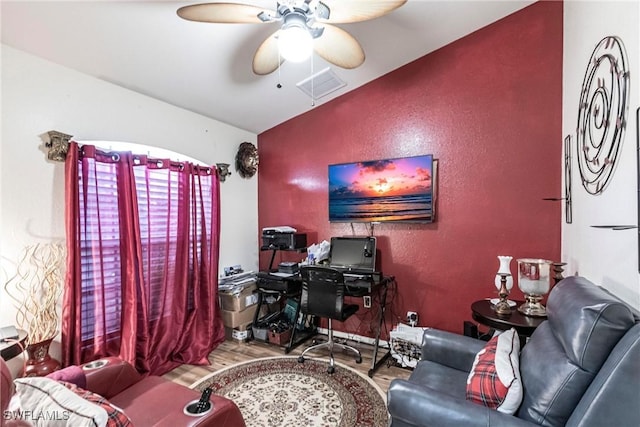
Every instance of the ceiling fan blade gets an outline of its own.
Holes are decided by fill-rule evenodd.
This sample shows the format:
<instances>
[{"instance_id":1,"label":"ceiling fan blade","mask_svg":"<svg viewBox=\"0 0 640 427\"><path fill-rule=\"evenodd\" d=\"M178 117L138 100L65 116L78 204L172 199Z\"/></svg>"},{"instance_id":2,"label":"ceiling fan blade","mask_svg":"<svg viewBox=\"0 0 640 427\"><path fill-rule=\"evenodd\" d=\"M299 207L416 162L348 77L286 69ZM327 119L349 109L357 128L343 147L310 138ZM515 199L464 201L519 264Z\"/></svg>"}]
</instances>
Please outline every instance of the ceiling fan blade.
<instances>
[{"instance_id":1,"label":"ceiling fan blade","mask_svg":"<svg viewBox=\"0 0 640 427\"><path fill-rule=\"evenodd\" d=\"M314 49L317 54L327 61L343 68L350 69L360 66L365 61L365 54L359 42L350 34L341 28L326 24L325 23L323 35L314 40Z\"/></svg>"},{"instance_id":2,"label":"ceiling fan blade","mask_svg":"<svg viewBox=\"0 0 640 427\"><path fill-rule=\"evenodd\" d=\"M255 6L233 3L205 3L181 7L176 12L181 18L192 21L214 23L260 23L264 22L257 15L265 10Z\"/></svg>"},{"instance_id":3,"label":"ceiling fan blade","mask_svg":"<svg viewBox=\"0 0 640 427\"><path fill-rule=\"evenodd\" d=\"M266 39L258 48L253 59L253 72L258 75L264 75L269 74L276 70L280 64L285 61L279 56L278 42L277 37L281 30L278 30Z\"/></svg>"},{"instance_id":4,"label":"ceiling fan blade","mask_svg":"<svg viewBox=\"0 0 640 427\"><path fill-rule=\"evenodd\" d=\"M330 14L328 19L318 19L318 22L325 22L334 24L339 23L349 23L365 21L382 16L396 9L405 4L407 0L319 0L329 8Z\"/></svg>"}]
</instances>

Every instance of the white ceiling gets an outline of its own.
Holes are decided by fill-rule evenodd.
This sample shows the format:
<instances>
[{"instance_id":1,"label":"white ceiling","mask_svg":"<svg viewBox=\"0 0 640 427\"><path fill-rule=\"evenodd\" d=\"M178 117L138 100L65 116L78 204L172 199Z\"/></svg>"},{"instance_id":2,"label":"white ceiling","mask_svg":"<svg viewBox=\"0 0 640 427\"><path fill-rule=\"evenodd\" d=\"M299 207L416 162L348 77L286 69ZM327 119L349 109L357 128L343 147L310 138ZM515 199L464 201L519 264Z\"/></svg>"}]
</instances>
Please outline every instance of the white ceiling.
<instances>
[{"instance_id":1,"label":"white ceiling","mask_svg":"<svg viewBox=\"0 0 640 427\"><path fill-rule=\"evenodd\" d=\"M317 101L316 106L347 92L522 8L534 2L519 0L487 1L483 0L451 1L409 0L404 6L381 18L359 23L339 25L357 38L363 46L366 56L365 63L357 69L347 70L332 66L317 56L303 64L284 63L280 70L266 76L254 75L251 68L253 54L262 41L277 29L277 24L214 24L185 21L177 16L176 10L183 5L201 3L206 1L181 2L123 1L43 1L1 1L2 43L132 90L255 133L260 133L313 108L310 98L296 87L296 83L310 76L312 67L316 72L330 65L347 86ZM277 0L238 0L238 2L274 9ZM276 88L279 81L283 88Z\"/></svg>"}]
</instances>

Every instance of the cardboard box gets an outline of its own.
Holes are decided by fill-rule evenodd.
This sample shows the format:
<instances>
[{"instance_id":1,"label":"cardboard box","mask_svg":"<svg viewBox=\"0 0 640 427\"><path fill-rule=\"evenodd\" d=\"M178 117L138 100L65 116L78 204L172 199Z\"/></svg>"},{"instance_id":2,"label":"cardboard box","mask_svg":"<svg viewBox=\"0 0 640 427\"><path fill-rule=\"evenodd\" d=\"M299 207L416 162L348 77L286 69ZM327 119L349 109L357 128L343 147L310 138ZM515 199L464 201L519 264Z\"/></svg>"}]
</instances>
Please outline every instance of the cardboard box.
<instances>
[{"instance_id":1,"label":"cardboard box","mask_svg":"<svg viewBox=\"0 0 640 427\"><path fill-rule=\"evenodd\" d=\"M231 311L243 311L248 307L257 303L258 299L257 288L255 282L251 282L246 285L240 293L233 293L221 291L219 293L220 306L222 310Z\"/></svg>"},{"instance_id":2,"label":"cardboard box","mask_svg":"<svg viewBox=\"0 0 640 427\"><path fill-rule=\"evenodd\" d=\"M221 313L224 326L231 328L237 327L248 322L252 322L254 318L255 313L257 309L257 305L255 304L241 311L235 311L221 310Z\"/></svg>"},{"instance_id":3,"label":"cardboard box","mask_svg":"<svg viewBox=\"0 0 640 427\"><path fill-rule=\"evenodd\" d=\"M252 337L252 333L251 329L253 322L251 321L234 328L225 327L225 336L227 340L234 340L238 342L243 342L247 341Z\"/></svg>"},{"instance_id":4,"label":"cardboard box","mask_svg":"<svg viewBox=\"0 0 640 427\"><path fill-rule=\"evenodd\" d=\"M242 325L253 321L255 313L257 309L257 304L254 304L241 311L233 311L221 310L221 314L224 326L232 328L236 328ZM264 316L267 312L267 306L262 305L260 312L259 317Z\"/></svg>"},{"instance_id":5,"label":"cardboard box","mask_svg":"<svg viewBox=\"0 0 640 427\"><path fill-rule=\"evenodd\" d=\"M232 331L232 338L237 341L243 342L246 341L250 338L251 334L251 330L239 330L234 328Z\"/></svg>"}]
</instances>

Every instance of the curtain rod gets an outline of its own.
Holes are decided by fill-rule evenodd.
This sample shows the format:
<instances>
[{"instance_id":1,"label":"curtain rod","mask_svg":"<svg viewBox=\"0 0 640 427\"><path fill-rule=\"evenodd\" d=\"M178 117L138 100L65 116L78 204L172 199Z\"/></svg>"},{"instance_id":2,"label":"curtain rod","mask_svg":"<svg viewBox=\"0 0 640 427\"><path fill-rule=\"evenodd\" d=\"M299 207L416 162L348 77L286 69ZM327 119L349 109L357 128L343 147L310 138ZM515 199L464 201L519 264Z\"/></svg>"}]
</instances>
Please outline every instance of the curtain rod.
<instances>
[{"instance_id":1,"label":"curtain rod","mask_svg":"<svg viewBox=\"0 0 640 427\"><path fill-rule=\"evenodd\" d=\"M49 160L53 161L64 162L68 152L69 142L73 136L56 130L53 130L46 132L48 139L45 143L45 147L49 149L47 156ZM221 182L224 182L227 176L232 174L228 169L230 165L225 163L218 163L216 166L216 170ZM179 165L172 161L171 165ZM157 160L149 156L148 156L149 159Z\"/></svg>"}]
</instances>

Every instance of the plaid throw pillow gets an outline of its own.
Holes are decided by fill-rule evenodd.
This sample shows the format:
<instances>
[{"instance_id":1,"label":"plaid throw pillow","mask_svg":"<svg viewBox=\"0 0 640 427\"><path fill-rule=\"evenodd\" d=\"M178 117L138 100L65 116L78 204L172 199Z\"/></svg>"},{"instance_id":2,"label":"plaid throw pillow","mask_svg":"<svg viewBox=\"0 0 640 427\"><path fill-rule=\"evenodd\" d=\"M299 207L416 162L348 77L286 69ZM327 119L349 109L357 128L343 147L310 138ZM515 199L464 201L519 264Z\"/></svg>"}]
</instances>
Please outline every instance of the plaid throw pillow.
<instances>
[{"instance_id":1,"label":"plaid throw pillow","mask_svg":"<svg viewBox=\"0 0 640 427\"><path fill-rule=\"evenodd\" d=\"M72 383L62 381L58 381L63 385L80 397L85 400L93 403L99 406L105 410L107 414L107 421L105 427L133 427L133 424L120 408L114 406L105 398L95 393L83 389Z\"/></svg>"},{"instance_id":2,"label":"plaid throw pillow","mask_svg":"<svg viewBox=\"0 0 640 427\"><path fill-rule=\"evenodd\" d=\"M508 414L514 414L522 401L523 395L519 369L519 355L520 345L519 338L515 330L511 329L492 338L481 351L477 354L467 381L466 398L471 401Z\"/></svg>"}]
</instances>

